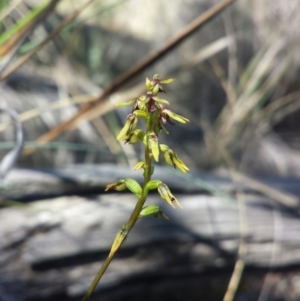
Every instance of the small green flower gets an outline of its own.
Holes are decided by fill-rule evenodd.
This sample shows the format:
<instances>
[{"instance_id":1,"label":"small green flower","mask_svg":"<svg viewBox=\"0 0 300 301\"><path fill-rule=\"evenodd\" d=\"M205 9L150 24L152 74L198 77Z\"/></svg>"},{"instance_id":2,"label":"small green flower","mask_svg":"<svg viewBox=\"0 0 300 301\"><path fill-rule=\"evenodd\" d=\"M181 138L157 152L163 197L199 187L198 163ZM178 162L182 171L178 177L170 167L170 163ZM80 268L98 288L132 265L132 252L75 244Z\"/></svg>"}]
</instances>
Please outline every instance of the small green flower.
<instances>
[{"instance_id":1,"label":"small green flower","mask_svg":"<svg viewBox=\"0 0 300 301\"><path fill-rule=\"evenodd\" d=\"M117 191L122 191L126 189L126 187L125 180L121 179L122 180L119 180L113 183L107 185L105 189L105 191L107 191L111 189L113 189Z\"/></svg>"},{"instance_id":2,"label":"small green flower","mask_svg":"<svg viewBox=\"0 0 300 301\"><path fill-rule=\"evenodd\" d=\"M162 199L166 200L174 209L175 207L173 203L174 202L176 202L179 207L182 208L181 204L178 201L171 192L169 188L166 184L162 183L158 186L158 191Z\"/></svg>"},{"instance_id":3,"label":"small green flower","mask_svg":"<svg viewBox=\"0 0 300 301\"><path fill-rule=\"evenodd\" d=\"M166 163L175 168L177 168L183 172L184 173L185 173L190 170L189 169L178 157L176 153L172 149L168 149L164 154L164 156Z\"/></svg>"},{"instance_id":4,"label":"small green flower","mask_svg":"<svg viewBox=\"0 0 300 301\"><path fill-rule=\"evenodd\" d=\"M165 108L162 105L161 107L162 109L160 115L160 121L164 124L168 123L173 124L170 118L177 121L177 122L184 123L189 122L189 119L186 118L180 115L176 114L170 110Z\"/></svg>"},{"instance_id":5,"label":"small green flower","mask_svg":"<svg viewBox=\"0 0 300 301\"><path fill-rule=\"evenodd\" d=\"M121 139L125 141L125 143L134 144L139 140L143 142L145 134L142 130L138 129L137 129L133 131L129 131L129 133Z\"/></svg>"},{"instance_id":6,"label":"small green flower","mask_svg":"<svg viewBox=\"0 0 300 301\"><path fill-rule=\"evenodd\" d=\"M159 79L159 75L157 74L155 74L152 80L147 79L146 82L147 91L152 91L154 95L156 95L160 92L165 92L162 85L171 83L176 79L167 79L165 80Z\"/></svg>"},{"instance_id":7,"label":"small green flower","mask_svg":"<svg viewBox=\"0 0 300 301\"><path fill-rule=\"evenodd\" d=\"M109 255L110 256L115 253L126 239L128 234L130 230L130 229L128 225L123 225L119 231L118 232L112 244L111 249Z\"/></svg>"},{"instance_id":8,"label":"small green flower","mask_svg":"<svg viewBox=\"0 0 300 301\"><path fill-rule=\"evenodd\" d=\"M145 95L142 95L138 97L136 102L133 107L133 111L137 110L138 109L145 112L149 112L147 110L146 102L147 104L147 99Z\"/></svg>"},{"instance_id":9,"label":"small green flower","mask_svg":"<svg viewBox=\"0 0 300 301\"><path fill-rule=\"evenodd\" d=\"M152 91L148 91L147 94L145 101L148 112L154 113L157 109L157 105L158 107L157 103L154 98L155 96Z\"/></svg>"},{"instance_id":10,"label":"small green flower","mask_svg":"<svg viewBox=\"0 0 300 301\"><path fill-rule=\"evenodd\" d=\"M138 120L137 116L134 114L132 113L128 115L127 118L126 122L124 126L121 130L118 136L117 135L117 140L119 140L121 139L128 134L129 131L136 129Z\"/></svg>"},{"instance_id":11,"label":"small green flower","mask_svg":"<svg viewBox=\"0 0 300 301\"><path fill-rule=\"evenodd\" d=\"M138 182L133 179L129 178L125 179L122 179L115 182L107 185L105 191L107 191L111 189L113 189L117 191L124 191L126 188L130 190L130 191L138 196L140 196L142 192L142 189Z\"/></svg>"},{"instance_id":12,"label":"small green flower","mask_svg":"<svg viewBox=\"0 0 300 301\"><path fill-rule=\"evenodd\" d=\"M129 132L128 135L124 136L122 139L122 141L123 139L125 144L129 143L130 144L134 144L138 142L138 138L136 134L135 135L135 131L131 132Z\"/></svg>"}]
</instances>

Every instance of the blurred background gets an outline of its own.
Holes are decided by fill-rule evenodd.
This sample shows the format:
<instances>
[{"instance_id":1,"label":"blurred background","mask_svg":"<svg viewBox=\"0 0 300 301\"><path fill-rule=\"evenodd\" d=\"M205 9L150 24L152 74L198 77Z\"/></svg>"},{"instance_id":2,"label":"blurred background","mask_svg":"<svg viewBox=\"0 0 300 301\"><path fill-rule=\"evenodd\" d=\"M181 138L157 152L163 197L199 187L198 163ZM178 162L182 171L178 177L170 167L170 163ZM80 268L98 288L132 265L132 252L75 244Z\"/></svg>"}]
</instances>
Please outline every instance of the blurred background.
<instances>
[{"instance_id":1,"label":"blurred background","mask_svg":"<svg viewBox=\"0 0 300 301\"><path fill-rule=\"evenodd\" d=\"M115 139L131 109L123 108L115 110L114 105L143 94L145 76L150 78L157 73L163 78L176 78L175 82L166 86L167 94L164 98L168 99L173 111L188 118L191 122L186 125L177 124L168 128L170 135L161 135L160 143L167 143L192 170L215 176L229 175L228 170L239 172L255 178L285 178L287 185L299 178L300 174L300 5L299 0L236 0L188 37L167 51L163 56L132 76L122 85L108 93L103 100L98 99L116 79L127 74L128 70L156 50L160 49L194 20L221 1L213 0L175 0L171 1L147 0L44 1L36 0L0 0L0 104L2 112L0 116L0 160L15 146L14 158L1 170L7 171L13 167L31 169L61 169L76 164L86 166L108 163L121 168L125 166L133 167L143 156L141 146L124 145ZM98 101L99 105L87 111L78 124L72 123L65 131L62 125L91 103ZM13 119L22 124L24 136L16 125ZM37 48L40 43L48 39L43 47ZM219 295L209 300L221 300ZM279 300L293 300L281 296ZM50 36L58 28L57 34Z\"/></svg>"},{"instance_id":2,"label":"blurred background","mask_svg":"<svg viewBox=\"0 0 300 301\"><path fill-rule=\"evenodd\" d=\"M111 94L107 102L115 103L132 98L142 93L144 79L158 73L162 78L169 77L177 78L175 84L168 86L168 98L172 103L173 110L188 117L192 122L186 127L176 126L170 128L171 136L161 138L176 146L177 152L194 168L217 169L224 165L223 150L229 152L238 169L257 175L273 174L299 176L299 140L298 135L299 109L299 28L298 17L300 8L298 0L280 1L252 1L240 0L226 10L146 69L135 76L118 91ZM81 105L89 100L91 95L96 96L116 78L153 51L158 49L217 1L172 1L172 5L166 1L94 1L87 7L54 38L1 84L1 106L17 110L24 126L26 140L25 147L37 146L35 140L63 121L70 119ZM123 147L114 139L128 111L116 111L112 106L103 110L92 120L61 134L19 161L19 166L35 167L46 166L60 166L73 163L94 163L109 162L132 165L141 156L139 148ZM1 15L2 71L13 65L17 57L25 55L46 37L66 17L81 5L84 1L58 1L55 11L24 35L18 34L19 41L10 46L7 42L16 36L23 24L35 16L33 11L44 5L39 1L3 1ZM7 117L1 116L1 155L5 154L14 140L13 131L7 128Z\"/></svg>"}]
</instances>

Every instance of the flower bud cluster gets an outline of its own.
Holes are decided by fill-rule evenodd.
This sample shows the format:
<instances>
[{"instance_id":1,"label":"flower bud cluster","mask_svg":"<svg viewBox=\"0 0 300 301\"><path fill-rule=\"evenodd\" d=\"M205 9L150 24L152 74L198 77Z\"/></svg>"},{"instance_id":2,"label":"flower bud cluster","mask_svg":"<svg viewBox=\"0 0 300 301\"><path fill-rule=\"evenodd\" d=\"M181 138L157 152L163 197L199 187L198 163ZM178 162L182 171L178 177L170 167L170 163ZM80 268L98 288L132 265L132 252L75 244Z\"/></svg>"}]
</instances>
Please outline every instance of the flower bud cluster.
<instances>
[{"instance_id":1,"label":"flower bud cluster","mask_svg":"<svg viewBox=\"0 0 300 301\"><path fill-rule=\"evenodd\" d=\"M137 163L134 170L143 168L145 178L146 171L151 176L153 172L153 167L149 162L149 158L159 162L160 154L163 154L164 159L167 164L185 173L190 169L179 159L176 153L165 144L159 144L158 140L158 136L161 130L168 134L165 125L168 124L174 125L173 120L181 123L185 123L189 121L188 119L175 113L166 107L170 103L162 98L158 97L158 93L165 93L163 85L172 83L174 79L161 80L156 73L151 80L146 77L146 94L135 98L123 103L118 104L117 107L133 105L132 112L127 116L125 124L116 138L130 144L134 144L141 140L146 150L145 160ZM106 190L112 189L121 191L127 188L139 198L147 196L149 190L156 189L163 200L164 200L174 208L174 203L181 207L180 203L173 195L167 185L158 180L149 180L145 182L143 189L134 179L124 179L107 185ZM143 208L140 213L139 217L151 216L158 217L166 217L157 205L150 205ZM139 119L143 119L146 124L146 132L138 128Z\"/></svg>"},{"instance_id":2,"label":"flower bud cluster","mask_svg":"<svg viewBox=\"0 0 300 301\"><path fill-rule=\"evenodd\" d=\"M165 105L169 105L168 101L157 96L161 92L166 93L162 85L172 83L174 79L161 80L157 74L155 74L152 80L146 78L146 87L147 93L131 100L130 101L118 104L117 107L127 106L133 104L133 111L128 115L124 126L117 137L118 140L122 140L126 143L135 144L140 140L145 144L149 143L153 159L158 162L161 149L158 143L158 137L159 133L162 129L167 133L168 133L164 126L168 123L173 125L172 119L180 123L185 123L189 121L188 119L175 113L169 109L165 108ZM181 160L177 156L175 152L171 150L163 151L166 163L185 172L189 170ZM147 121L149 118L153 118L152 131L146 134L141 129L137 129L138 119L141 118Z\"/></svg>"}]
</instances>

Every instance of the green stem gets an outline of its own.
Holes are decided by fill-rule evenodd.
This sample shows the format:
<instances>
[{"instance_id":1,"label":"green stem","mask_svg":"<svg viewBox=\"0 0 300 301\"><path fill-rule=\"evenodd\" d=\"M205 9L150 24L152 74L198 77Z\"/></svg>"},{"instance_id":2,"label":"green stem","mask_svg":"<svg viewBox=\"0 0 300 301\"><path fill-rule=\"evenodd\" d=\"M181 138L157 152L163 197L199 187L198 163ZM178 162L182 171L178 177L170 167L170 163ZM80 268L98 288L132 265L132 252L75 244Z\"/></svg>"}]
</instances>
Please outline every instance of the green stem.
<instances>
[{"instance_id":1,"label":"green stem","mask_svg":"<svg viewBox=\"0 0 300 301\"><path fill-rule=\"evenodd\" d=\"M148 192L145 188L147 184L151 179L152 164L151 151L149 145L149 141L147 140L145 148L145 160L146 166L144 170L144 180L142 194L137 203L128 221L125 225L129 229L125 237L127 236L137 220L146 200ZM88 301L105 272L112 260L114 256L120 247L113 253L109 253L112 255L108 255L97 274L90 285L87 291L82 300L83 301ZM153 117L151 113L147 120L146 129L146 134L151 133L153 126Z\"/></svg>"},{"instance_id":2,"label":"green stem","mask_svg":"<svg viewBox=\"0 0 300 301\"><path fill-rule=\"evenodd\" d=\"M147 192L145 188L147 184L151 179L152 162L151 155L151 151L149 145L149 141L147 140L145 148L145 159L146 167L144 170L144 178L143 189L142 194L135 207L127 223L128 224L130 230L132 228L137 220L141 210L146 200L147 196ZM152 127L153 120L152 115L151 113L148 119L147 118L146 131L146 135L152 131Z\"/></svg>"},{"instance_id":3,"label":"green stem","mask_svg":"<svg viewBox=\"0 0 300 301\"><path fill-rule=\"evenodd\" d=\"M113 258L113 256L107 256L107 257L101 267L97 274L90 285L87 291L82 300L83 301L88 301L94 291L98 283L102 277L109 265Z\"/></svg>"}]
</instances>

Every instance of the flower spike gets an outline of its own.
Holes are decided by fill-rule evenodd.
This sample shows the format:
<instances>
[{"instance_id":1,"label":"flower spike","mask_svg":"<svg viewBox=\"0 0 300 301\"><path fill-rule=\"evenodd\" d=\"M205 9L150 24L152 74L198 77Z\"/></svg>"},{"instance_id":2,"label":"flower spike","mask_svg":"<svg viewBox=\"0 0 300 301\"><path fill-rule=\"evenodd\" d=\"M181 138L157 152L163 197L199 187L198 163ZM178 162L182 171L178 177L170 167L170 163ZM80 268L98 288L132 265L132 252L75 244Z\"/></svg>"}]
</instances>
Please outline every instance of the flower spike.
<instances>
[{"instance_id":1,"label":"flower spike","mask_svg":"<svg viewBox=\"0 0 300 301\"><path fill-rule=\"evenodd\" d=\"M153 161L158 162L160 153L162 153L167 164L186 173L189 169L178 157L176 153L165 144L159 144L158 137L162 130L168 135L167 129L165 127L166 123L174 124L173 121L181 123L188 123L188 119L175 113L166 107L170 103L166 100L159 97L159 93L164 92L165 94L164 85L172 83L175 79L160 79L159 75L155 74L152 79L147 78L145 83L146 89L145 95L141 95L126 102L117 104L116 107L120 107L132 105L132 112L127 116L125 124L117 136L118 139L130 144L134 144L140 141L144 151L144 158L134 166L134 170L143 169L143 185L141 186L135 179L129 178L121 179L113 183L107 185L105 191L112 189L118 191L122 191L127 189L136 196L137 201L128 221L119 230L112 244L111 249L106 261L97 274L83 300L87 300L95 288L98 282L103 275L109 263L125 241L131 229L139 218L151 216L158 218L160 217L169 219L162 211L160 207L156 205L152 205L144 206L148 195L151 190L157 190L161 198L167 202L173 208L177 205L182 208L182 207L167 185L158 179L151 179L155 168ZM139 119L145 122L145 130L137 128Z\"/></svg>"}]
</instances>

